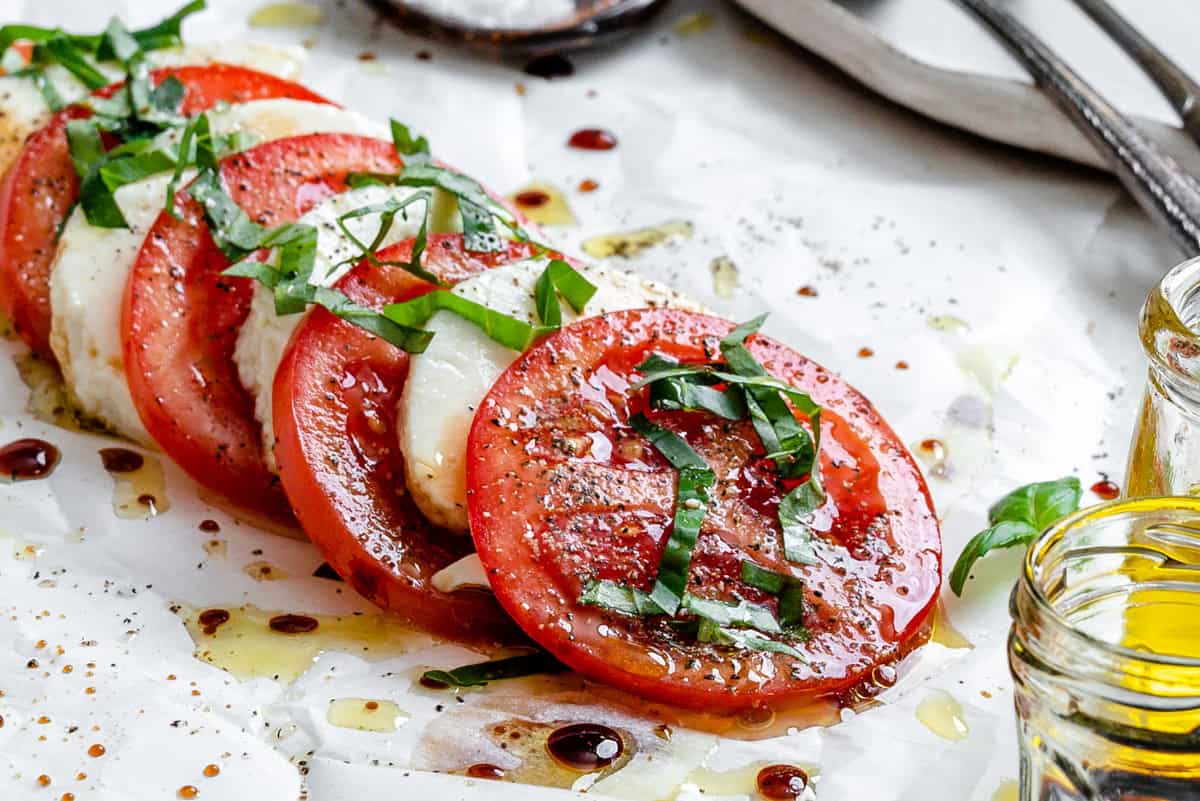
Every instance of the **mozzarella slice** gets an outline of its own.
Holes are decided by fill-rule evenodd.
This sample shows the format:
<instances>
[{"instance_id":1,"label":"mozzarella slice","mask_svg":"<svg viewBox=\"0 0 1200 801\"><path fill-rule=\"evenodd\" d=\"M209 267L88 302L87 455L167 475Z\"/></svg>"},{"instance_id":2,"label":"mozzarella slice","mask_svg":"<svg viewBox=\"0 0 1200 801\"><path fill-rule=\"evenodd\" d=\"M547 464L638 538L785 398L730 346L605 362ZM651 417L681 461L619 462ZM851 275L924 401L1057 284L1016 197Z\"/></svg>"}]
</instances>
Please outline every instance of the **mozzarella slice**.
<instances>
[{"instance_id":1,"label":"mozzarella slice","mask_svg":"<svg viewBox=\"0 0 1200 801\"><path fill-rule=\"evenodd\" d=\"M482 330L449 311L436 312L425 327L435 334L427 350L411 359L409 374L398 405L399 444L405 461L408 492L429 520L454 532L467 533L465 454L467 436L476 409L497 378L520 355L489 338ZM548 263L543 259L532 259L489 270L453 288L455 293L516 318L537 322L533 287ZM579 318L624 309L670 306L699 310L698 306L669 289L630 274L585 267L581 271L598 289L581 316L562 303L564 326Z\"/></svg>"},{"instance_id":2,"label":"mozzarella slice","mask_svg":"<svg viewBox=\"0 0 1200 801\"><path fill-rule=\"evenodd\" d=\"M195 45L151 51L146 57L153 67L209 64L217 62L247 67L288 79L297 79L302 69L305 57L304 50L293 47L285 48L263 43L244 42ZM19 76L0 76L0 174L5 171L18 154L27 136L44 125L52 113L31 78ZM90 91L60 65L49 65L45 71L47 79L66 103L73 103L85 97ZM111 63L101 63L94 66L115 82L123 77L122 70Z\"/></svg>"},{"instance_id":3,"label":"mozzarella slice","mask_svg":"<svg viewBox=\"0 0 1200 801\"><path fill-rule=\"evenodd\" d=\"M51 345L62 369L67 386L79 408L119 433L144 445L154 446L134 407L125 378L120 333L121 302L127 278L146 233L163 209L169 175L160 175L119 188L114 196L129 224L129 229L104 229L90 226L81 212L74 212L64 227L50 281L52 316ZM213 134L222 135L241 130L259 142L318 132L351 133L386 138L386 129L357 113L333 106L286 99L253 101L209 114ZM178 131L166 133L163 138L178 138Z\"/></svg>"},{"instance_id":4,"label":"mozzarella slice","mask_svg":"<svg viewBox=\"0 0 1200 801\"><path fill-rule=\"evenodd\" d=\"M289 340L302 319L302 315L278 316L275 311L273 292L257 285L249 314L239 334L235 354L241 382L254 398L254 413L261 425L266 465L273 472L279 472L274 452L273 401L274 378ZM344 235L337 223L338 218L350 211L392 199L400 201L422 190L408 187L365 186L328 198L302 217L298 222L318 228L317 256L310 284L329 288L348 273L359 260L362 251ZM380 248L417 235L421 222L421 208L419 204L413 207L417 213L396 216ZM346 226L361 243L372 243L380 229L380 219L377 214L346 220ZM438 224L446 215L431 211L429 232L441 232L452 229L453 225ZM440 208L446 201L435 197L434 206Z\"/></svg>"},{"instance_id":5,"label":"mozzarella slice","mask_svg":"<svg viewBox=\"0 0 1200 801\"><path fill-rule=\"evenodd\" d=\"M439 571L431 577L431 585L440 592L449 593L466 588L491 590L491 588L484 568L478 554L472 553L458 560Z\"/></svg>"}]
</instances>

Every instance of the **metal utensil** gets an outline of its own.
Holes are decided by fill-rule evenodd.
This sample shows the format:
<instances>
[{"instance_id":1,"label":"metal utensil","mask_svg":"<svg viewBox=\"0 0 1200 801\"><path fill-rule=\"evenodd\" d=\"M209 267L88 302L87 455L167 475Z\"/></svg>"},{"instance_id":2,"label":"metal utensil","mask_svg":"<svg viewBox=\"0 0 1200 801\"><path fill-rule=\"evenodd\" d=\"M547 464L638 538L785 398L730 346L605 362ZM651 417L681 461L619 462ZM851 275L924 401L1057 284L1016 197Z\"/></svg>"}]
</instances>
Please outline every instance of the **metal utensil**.
<instances>
[{"instance_id":1,"label":"metal utensil","mask_svg":"<svg viewBox=\"0 0 1200 801\"><path fill-rule=\"evenodd\" d=\"M1200 145L1200 84L1192 78L1105 0L1075 0L1076 4L1086 13L1141 66L1144 72L1152 79L1180 116L1185 128L1196 142Z\"/></svg>"},{"instance_id":2,"label":"metal utensil","mask_svg":"<svg viewBox=\"0 0 1200 801\"><path fill-rule=\"evenodd\" d=\"M629 35L645 22L661 11L669 0L574 0L575 9L573 13L559 20L528 27L499 28L473 24L459 17L434 13L409 0L368 0L383 16L402 30L439 41L461 45L495 54L538 55L576 50L611 43Z\"/></svg>"},{"instance_id":3,"label":"metal utensil","mask_svg":"<svg viewBox=\"0 0 1200 801\"><path fill-rule=\"evenodd\" d=\"M987 0L955 0L978 18L1027 68L1041 87L1051 95L1063 110L1106 158L1123 184L1148 214L1170 235L1181 250L1188 256L1200 256L1200 184L1171 158L1150 141L1122 114L1076 73L1039 38L1010 14Z\"/></svg>"}]
</instances>

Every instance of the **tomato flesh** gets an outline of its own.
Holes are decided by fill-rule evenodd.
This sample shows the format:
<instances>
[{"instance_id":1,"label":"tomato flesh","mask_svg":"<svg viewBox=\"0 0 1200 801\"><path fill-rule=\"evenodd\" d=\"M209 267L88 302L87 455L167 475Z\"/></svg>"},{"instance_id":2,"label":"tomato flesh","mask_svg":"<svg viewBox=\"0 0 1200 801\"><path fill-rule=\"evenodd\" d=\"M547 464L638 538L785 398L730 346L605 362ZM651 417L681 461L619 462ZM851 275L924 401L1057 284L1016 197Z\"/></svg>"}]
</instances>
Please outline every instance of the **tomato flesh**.
<instances>
[{"instance_id":1,"label":"tomato flesh","mask_svg":"<svg viewBox=\"0 0 1200 801\"><path fill-rule=\"evenodd\" d=\"M434 574L474 550L469 538L431 526L404 491L404 463L397 444L396 407L408 369L408 354L322 309L314 309L294 335L275 378L273 419L277 440L275 451L283 484L299 522L336 572L373 602L441 635L470 640L510 641L522 635L488 591L469 589L444 594L429 582ZM499 253L470 253L463 248L461 234L431 235L424 265L446 282L455 283L492 266L534 255L531 247L515 243ZM362 265L342 280L338 287L357 303L376 309L423 294L434 288L399 268ZM379 257L390 260L410 258L410 239L383 250Z\"/></svg>"},{"instance_id":2,"label":"tomato flesh","mask_svg":"<svg viewBox=\"0 0 1200 801\"><path fill-rule=\"evenodd\" d=\"M730 422L704 413L645 410L644 390L631 393L638 365L653 352L691 364L719 359L718 341L734 328L726 320L675 310L637 310L584 319L535 345L500 377L477 412L468 441L468 506L472 535L499 601L531 638L581 674L653 699L692 708L726 710L840 694L863 682L877 664L895 661L924 637L940 584L941 550L938 524L924 480L904 446L863 396L815 363L764 336L751 337L749 349L770 373L810 394L822 407L821 477L829 497L814 518L816 565L789 564L784 557L776 511L787 488L775 475L748 420ZM708 463L718 477L692 558L687 592L716 600L743 599L775 609L775 598L741 583L742 560L801 578L804 585L804 625L810 639L794 643L804 657L703 644L658 618L638 618L577 602L587 580L604 579L650 590L672 525L676 477L664 458L627 423L637 411L680 434Z\"/></svg>"},{"instance_id":3,"label":"tomato flesh","mask_svg":"<svg viewBox=\"0 0 1200 801\"><path fill-rule=\"evenodd\" d=\"M264 464L261 449L261 427L253 416L253 401L240 382L233 354L241 326L248 314L254 287L252 280L220 276L229 263L214 242L199 205L184 192L178 197L179 220L164 211L148 233L131 272L124 297L122 331L127 378L136 408L147 430L163 450L200 483L241 506L281 519L291 518L286 496ZM226 190L251 219L268 227L294 221L324 199L345 190L346 174L354 171L397 172L402 166L390 142L346 134L316 134L272 141L222 160L219 171Z\"/></svg>"},{"instance_id":4,"label":"tomato flesh","mask_svg":"<svg viewBox=\"0 0 1200 801\"><path fill-rule=\"evenodd\" d=\"M92 116L90 110L78 104L61 110L29 138L0 183L0 307L27 345L41 356L53 360L49 343L51 316L49 297L49 276L57 248L56 235L78 197L79 181L71 162L66 133L67 122ZM240 103L258 99L285 98L324 103L329 102L299 84L243 67L218 64L160 69L151 74L155 85L171 75L179 79L186 89L180 112L191 115L210 109L219 102ZM110 97L124 84L115 84L95 92L97 96Z\"/></svg>"}]
</instances>

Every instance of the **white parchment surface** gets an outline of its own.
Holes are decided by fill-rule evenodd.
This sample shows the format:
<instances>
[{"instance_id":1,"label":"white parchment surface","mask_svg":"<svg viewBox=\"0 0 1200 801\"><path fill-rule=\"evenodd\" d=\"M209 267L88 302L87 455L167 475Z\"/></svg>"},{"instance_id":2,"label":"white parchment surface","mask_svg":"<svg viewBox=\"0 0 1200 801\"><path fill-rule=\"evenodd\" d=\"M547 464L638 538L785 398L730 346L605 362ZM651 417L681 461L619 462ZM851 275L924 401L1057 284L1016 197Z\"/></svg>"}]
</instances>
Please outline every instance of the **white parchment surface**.
<instances>
[{"instance_id":1,"label":"white parchment surface","mask_svg":"<svg viewBox=\"0 0 1200 801\"><path fill-rule=\"evenodd\" d=\"M1177 258L1106 178L951 133L887 105L720 3L676 3L649 33L615 51L578 57L574 77L551 81L401 36L355 0L322 0L322 24L302 29L249 29L250 2L210 0L213 9L188 23L188 37L210 41L252 38L310 46L306 80L319 92L381 120L394 115L430 137L436 154L505 193L536 179L561 187L580 224L547 230L550 240L574 252L588 236L679 220L692 222L695 233L609 264L663 280L734 319L771 311L768 331L834 369L867 394L909 444L936 437L947 444L945 477L931 477L949 562L982 524L988 502L1017 484L1076 472L1087 486L1107 472L1119 480L1143 369L1134 321L1145 292ZM49 479L0 487L0 799L167 800L183 785L197 785L201 799L552 799L566 793L434 774L436 760L423 745L427 730L450 713L468 721L490 705L517 705L546 689L539 680L497 684L438 711L448 698L412 687L416 669L469 662L477 656L456 645L415 638L406 653L370 662L353 653L326 652L291 686L265 678L243 681L192 657L193 644L171 603L325 613L374 612L341 584L310 576L322 559L311 545L261 532L205 504L182 472L167 466L170 511L151 521L118 520L111 511L111 483L95 452L112 442L47 426L25 413L26 391L12 362L21 348L5 342L0 367L0 442L34 435L61 445L64 462ZM985 801L1017 772L1011 693L1005 658L1006 600L1019 555L1006 553L980 562L965 599L945 598L950 619L975 647L953 651L933 644L883 705L836 725L749 744L680 731L656 761L639 760L589 792L637 799L697 798L704 776L777 760L812 766L817 798L833 801ZM158 2L80 3L69 0L0 0L0 19L99 30L112 12L142 24L164 13ZM325 718L330 698L392 699L407 717L393 734L335 728ZM970 734L958 742L940 738L919 722L914 709L936 689L960 702ZM564 147L570 132L590 125L615 131L620 146L603 154ZM717 295L710 264L723 256L737 267L737 289ZM206 552L199 521L219 521L225 552ZM697 10L712 14L712 27L684 35L674 25ZM256 582L242 568L264 560L287 578ZM575 188L584 178L600 185L586 195ZM222 766L215 779L200 775L210 762ZM104 757L87 756L93 742L105 745Z\"/></svg>"}]
</instances>

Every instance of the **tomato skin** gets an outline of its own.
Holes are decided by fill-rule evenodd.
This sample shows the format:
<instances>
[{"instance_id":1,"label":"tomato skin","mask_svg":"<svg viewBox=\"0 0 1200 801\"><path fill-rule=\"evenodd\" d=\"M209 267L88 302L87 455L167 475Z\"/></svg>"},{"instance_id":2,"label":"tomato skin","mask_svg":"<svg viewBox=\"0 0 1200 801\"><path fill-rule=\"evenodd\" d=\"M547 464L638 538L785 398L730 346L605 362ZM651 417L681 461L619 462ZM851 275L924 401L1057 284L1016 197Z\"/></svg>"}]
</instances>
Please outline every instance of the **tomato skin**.
<instances>
[{"instance_id":1,"label":"tomato skin","mask_svg":"<svg viewBox=\"0 0 1200 801\"><path fill-rule=\"evenodd\" d=\"M49 275L57 249L56 236L77 198L80 184L71 162L65 127L70 120L91 117L91 112L80 104L58 111L43 127L31 135L0 183L0 306L26 344L43 358L54 360L49 343L51 312L49 301ZM222 101L237 103L270 98L287 98L323 103L329 102L299 84L243 67L217 64L159 69L150 74L155 85L171 75L181 80L186 89L180 112L190 115L205 111ZM94 96L110 97L124 85L119 83L98 90Z\"/></svg>"},{"instance_id":2,"label":"tomato skin","mask_svg":"<svg viewBox=\"0 0 1200 801\"><path fill-rule=\"evenodd\" d=\"M278 479L268 471L262 459L260 427L254 417L252 399L240 383L233 355L241 326L248 314L254 286L252 280L220 276L229 263L213 241L200 206L183 191L176 200L181 220L162 212L144 241L127 283L122 312L122 335L127 378L136 408L149 433L165 452L200 483L242 506L284 521L292 517ZM345 134L316 134L269 142L221 161L221 179L232 198L254 220L268 227L295 220L320 201L345 189L345 175L352 171L398 171L401 165L390 142Z\"/></svg>"},{"instance_id":3,"label":"tomato skin","mask_svg":"<svg viewBox=\"0 0 1200 801\"><path fill-rule=\"evenodd\" d=\"M488 592L473 590L442 594L429 584L433 574L474 550L468 538L433 527L425 521L403 490L404 463L397 446L396 407L408 369L408 354L321 309L315 309L293 336L276 376L273 391L277 457L282 482L299 522L336 572L374 603L440 635L469 640L513 641L525 638ZM343 279L338 288L357 303L376 309L423 294L435 288L399 268L363 264ZM489 267L533 255L530 246L514 244L497 254L470 254L462 248L462 235L431 235L424 265L447 283L455 283ZM379 253L384 260L408 259L413 241L408 239Z\"/></svg>"},{"instance_id":4,"label":"tomato skin","mask_svg":"<svg viewBox=\"0 0 1200 801\"><path fill-rule=\"evenodd\" d=\"M644 590L652 585L670 525L675 489L674 473L656 451L627 427L628 417L644 405L644 393L629 393L639 363L652 352L696 363L719 357L717 343L734 325L718 318L673 310L635 310L581 320L531 348L501 376L477 412L468 441L468 506L472 535L499 601L531 638L581 674L657 701L695 709L732 710L768 703L795 703L843 693L864 681L876 665L897 660L925 636L941 582L940 533L927 488L913 459L866 399L819 366L766 337L752 336L748 347L769 372L807 392L822 406L822 479L830 498L813 520L820 555L816 565L791 565L784 560L774 515L783 489L760 457L761 449L747 421L728 423L702 413L650 412L650 418L683 434L716 471L718 481L692 561L689 588L705 597L742 598L770 606L774 600L739 583L742 559L801 578L805 586L804 624L812 639L798 645L806 660L763 652L726 650L681 638L660 619L640 619L577 603L584 581L595 578L626 581Z\"/></svg>"}]
</instances>

